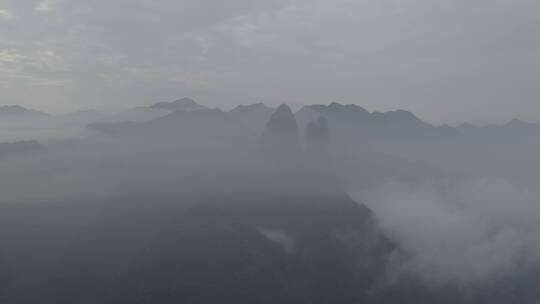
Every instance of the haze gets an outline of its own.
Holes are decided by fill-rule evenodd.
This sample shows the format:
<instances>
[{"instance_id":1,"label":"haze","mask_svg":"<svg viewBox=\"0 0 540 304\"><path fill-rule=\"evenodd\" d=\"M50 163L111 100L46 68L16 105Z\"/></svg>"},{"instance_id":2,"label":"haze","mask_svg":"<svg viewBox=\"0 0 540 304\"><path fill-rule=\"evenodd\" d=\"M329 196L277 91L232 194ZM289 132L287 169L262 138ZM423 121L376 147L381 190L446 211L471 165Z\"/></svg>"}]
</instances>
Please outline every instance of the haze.
<instances>
[{"instance_id":1,"label":"haze","mask_svg":"<svg viewBox=\"0 0 540 304\"><path fill-rule=\"evenodd\" d=\"M0 0L0 304L166 304L170 303L413 304L539 303L540 299L540 127L538 38L540 4L527 0L457 0L453 1L403 0L299 0L165 1Z\"/></svg>"},{"instance_id":2,"label":"haze","mask_svg":"<svg viewBox=\"0 0 540 304\"><path fill-rule=\"evenodd\" d=\"M515 118L540 122L537 84L540 78L537 56L540 44L534 36L539 24L540 4L531 0L457 0L453 1L389 0L334 1L330 0L236 0L219 3L203 0L157 1L1 0L0 5L0 83L3 103L23 105L56 113L65 113L84 108L97 108L101 110L120 110L154 101L172 100L183 95L191 96L208 105L230 108L240 103L264 102L276 106L285 102L296 108L308 104L334 101L359 104L371 110L408 109L432 123L498 123Z\"/></svg>"}]
</instances>

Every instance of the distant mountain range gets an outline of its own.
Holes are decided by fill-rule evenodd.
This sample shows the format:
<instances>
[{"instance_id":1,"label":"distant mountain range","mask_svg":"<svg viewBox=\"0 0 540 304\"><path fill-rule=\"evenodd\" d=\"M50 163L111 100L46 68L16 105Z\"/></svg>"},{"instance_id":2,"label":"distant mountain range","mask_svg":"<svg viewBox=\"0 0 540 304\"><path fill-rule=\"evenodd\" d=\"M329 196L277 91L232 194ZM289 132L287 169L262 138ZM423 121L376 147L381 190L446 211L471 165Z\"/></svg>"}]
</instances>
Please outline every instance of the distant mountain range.
<instances>
[{"instance_id":1,"label":"distant mountain range","mask_svg":"<svg viewBox=\"0 0 540 304\"><path fill-rule=\"evenodd\" d=\"M295 113L301 132L304 132L308 123L322 117L328 121L334 142L339 141L350 142L380 141L403 142L463 140L474 141L515 141L540 142L540 125L515 119L504 125L492 125L480 127L469 123L454 127L446 125L436 126L425 122L409 111L401 110L385 112L370 112L360 106L352 104L342 104L334 102L328 105L308 105L303 107ZM0 107L0 121L20 121L61 118L71 123L80 122L101 130L111 131L116 128L128 129L127 124L118 124L125 122L148 122L153 121L154 126L172 119L180 119L187 120L213 111L215 117L221 116L256 135L260 135L275 109L260 103L238 106L227 112L220 110L216 112L190 98L183 98L170 102L160 102L144 107L139 107L112 115L106 115L93 110L87 110L59 116L55 116L39 111L25 108L17 105Z\"/></svg>"},{"instance_id":2,"label":"distant mountain range","mask_svg":"<svg viewBox=\"0 0 540 304\"><path fill-rule=\"evenodd\" d=\"M275 110L272 108L267 106L262 103L256 103L258 104L246 105L240 105L236 107L230 111L230 115L235 119L239 121L247 128L258 134L261 134L266 124Z\"/></svg>"},{"instance_id":3,"label":"distant mountain range","mask_svg":"<svg viewBox=\"0 0 540 304\"><path fill-rule=\"evenodd\" d=\"M308 123L322 117L327 120L330 127L332 143L359 143L373 141L399 143L446 141L460 140L465 141L491 140L504 141L529 141L540 142L540 125L529 123L519 120L513 120L507 124L482 127L477 127L470 124L466 124L456 127L446 125L436 126L425 122L409 111L401 110L385 112L370 112L359 105L332 103L328 105L311 105L305 106L295 113L301 132L305 132ZM227 120L229 124L234 124L255 135L260 135L275 109L260 103L249 105L240 105L228 112L217 110L212 110L188 98L184 98L170 103L158 103L148 107L136 108L140 115L152 113L156 116L146 121L153 121L152 127L166 122L171 127L171 120L178 119L187 120L213 112L214 117L220 117ZM92 126L118 134L119 125L98 124ZM122 119L115 122L130 121L142 121L139 119ZM121 128L125 131L129 128L125 123ZM159 114L151 111L164 111ZM135 128L142 129L143 125Z\"/></svg>"},{"instance_id":4,"label":"distant mountain range","mask_svg":"<svg viewBox=\"0 0 540 304\"><path fill-rule=\"evenodd\" d=\"M305 106L296 113L296 115L301 125L305 125L309 122L321 116L327 119L331 128L334 138L346 140L390 140L394 141L429 140L437 140L454 138L459 135L459 131L454 128L447 126L434 126L421 120L412 113L407 111L401 110L386 112L375 112L371 113L365 109L359 106L350 104L344 105L337 103L332 103L329 105L317 105Z\"/></svg>"}]
</instances>

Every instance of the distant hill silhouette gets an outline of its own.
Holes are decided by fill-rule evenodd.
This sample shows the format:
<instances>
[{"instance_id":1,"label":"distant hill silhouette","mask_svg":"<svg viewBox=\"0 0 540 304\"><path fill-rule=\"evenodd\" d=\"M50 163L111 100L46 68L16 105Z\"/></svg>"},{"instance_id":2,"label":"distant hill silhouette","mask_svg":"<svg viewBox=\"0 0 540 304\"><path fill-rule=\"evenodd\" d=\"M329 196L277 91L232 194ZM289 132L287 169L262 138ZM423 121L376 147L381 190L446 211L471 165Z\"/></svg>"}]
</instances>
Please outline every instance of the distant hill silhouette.
<instances>
[{"instance_id":1,"label":"distant hill silhouette","mask_svg":"<svg viewBox=\"0 0 540 304\"><path fill-rule=\"evenodd\" d=\"M190 98L184 98L171 102L161 102L154 104L149 107L151 109L163 109L173 111L192 111L208 109L208 108L197 103L194 100Z\"/></svg>"},{"instance_id":2,"label":"distant hill silhouette","mask_svg":"<svg viewBox=\"0 0 540 304\"><path fill-rule=\"evenodd\" d=\"M178 110L166 115L144 122L133 122L129 121L114 123L97 123L89 125L88 127L104 134L123 137L145 137L149 139L157 140L161 139L165 141L169 140L178 139L197 141L222 140L248 136L252 136L244 126L239 122L231 117L229 113L216 109L202 109L204 110L184 111Z\"/></svg>"},{"instance_id":3,"label":"distant hill silhouette","mask_svg":"<svg viewBox=\"0 0 540 304\"><path fill-rule=\"evenodd\" d=\"M401 110L382 112L370 112L360 106L351 104L345 105L337 103L332 103L328 105L310 105L302 108L293 115L298 120L299 133L305 133L309 123L317 120L322 117L330 125L334 144L371 142L396 143L435 142L456 141L529 141L540 142L540 125L529 123L516 119L504 125L492 125L484 127L477 127L471 124L466 124L456 127L452 127L447 125L435 126L420 119L410 111ZM116 115L115 119L105 119L101 123L92 125L92 128L109 133L117 133L118 129L126 130L134 126L133 122L161 121L161 117L168 120L175 116L175 120L190 119L191 115L185 113L197 112L193 117L203 115L208 123L212 121L212 117L206 111L214 111L196 103L191 99L185 98L171 103L158 103L148 107L134 109L120 115ZM275 110L261 103L237 106L229 112L223 112L213 117L219 120L218 116L224 117L242 127L246 131L258 136L262 134L266 127L266 123L271 117Z\"/></svg>"},{"instance_id":4,"label":"distant hill silhouette","mask_svg":"<svg viewBox=\"0 0 540 304\"><path fill-rule=\"evenodd\" d=\"M147 122L157 118L163 117L176 111L184 111L188 112L208 109L207 107L197 104L192 98L184 98L171 102L159 102L152 105L133 108L119 113L103 117L96 123L101 124L108 124L130 122Z\"/></svg>"},{"instance_id":5,"label":"distant hill silhouette","mask_svg":"<svg viewBox=\"0 0 540 304\"><path fill-rule=\"evenodd\" d=\"M488 141L492 140L503 141L532 141L540 144L540 125L527 122L518 119L514 119L503 125L491 125L480 127L467 123L461 125L456 128L468 138L478 141Z\"/></svg>"},{"instance_id":6,"label":"distant hill silhouette","mask_svg":"<svg viewBox=\"0 0 540 304\"><path fill-rule=\"evenodd\" d=\"M324 117L332 127L332 132L336 140L347 140L360 141L364 140L395 141L441 140L453 138L459 135L459 131L447 126L436 127L421 120L412 113L407 111L401 110L386 112L375 112L371 113L359 106L355 105L344 105L337 103L333 103L329 105L319 105L305 106L296 113L301 125L305 126L308 122L313 120L320 116Z\"/></svg>"},{"instance_id":7,"label":"distant hill silhouette","mask_svg":"<svg viewBox=\"0 0 540 304\"><path fill-rule=\"evenodd\" d=\"M270 154L276 154L283 156L295 155L299 153L301 149L300 137L298 125L295 117L291 110L287 105L283 104L272 114L262 135L262 150Z\"/></svg>"},{"instance_id":8,"label":"distant hill silhouette","mask_svg":"<svg viewBox=\"0 0 540 304\"><path fill-rule=\"evenodd\" d=\"M258 104L245 105L241 105L236 107L230 111L231 116L239 121L247 128L256 134L261 135L263 131L265 126L265 122L269 120L275 109L267 106L262 103L256 103Z\"/></svg>"},{"instance_id":9,"label":"distant hill silhouette","mask_svg":"<svg viewBox=\"0 0 540 304\"><path fill-rule=\"evenodd\" d=\"M17 105L7 105L3 106L0 106L0 122L7 119L12 120L17 120L38 119L47 118L51 116L46 113L39 111L30 109Z\"/></svg>"},{"instance_id":10,"label":"distant hill silhouette","mask_svg":"<svg viewBox=\"0 0 540 304\"><path fill-rule=\"evenodd\" d=\"M327 105L318 104L304 106L294 114L298 121L300 133L305 133L308 124L322 116L332 128L334 143L345 142L350 143L372 141L397 143L404 142L410 143L419 142L439 142L459 140L473 141L531 142L540 144L540 125L515 119L506 124L498 125L476 126L470 123L465 123L456 127L446 125L436 126L422 120L410 111L400 110L384 112L370 112L357 104L342 104L334 102ZM186 97L170 102L159 102L148 106L135 108L112 115L106 115L93 110L78 111L73 113L62 115L50 115L44 112L27 108L17 105L10 105L0 106L0 123L5 122L10 123L17 122L26 123L30 121L46 121L62 123L83 124L93 124L91 128L111 131L119 127L123 123L123 129L127 128L128 122L147 122L164 117L175 112L192 112L210 109L190 98ZM261 135L275 109L267 106L262 103L247 105L239 105L227 113L228 118L243 126L245 130L257 136Z\"/></svg>"},{"instance_id":11,"label":"distant hill silhouette","mask_svg":"<svg viewBox=\"0 0 540 304\"><path fill-rule=\"evenodd\" d=\"M384 112L370 112L357 104L342 104L334 102L327 105L318 104L304 106L294 114L297 119L300 133L305 133L309 123L322 117L332 126L333 144L374 142L391 143L446 142L450 141L481 142L515 142L540 143L540 125L515 119L505 124L499 125L476 126L470 123L465 123L456 127L446 125L436 126L422 120L411 112L404 110L399 110ZM80 111L64 115L50 115L44 112L25 108L18 105L12 105L0 106L0 123L25 123L33 121L47 121L60 123L83 124L92 124L91 128L109 133L130 128L130 124L140 122L148 122L152 120L157 120L175 112L194 112L211 109L198 103L192 99L187 97L170 102L159 102L148 106L135 108L112 115L101 114L94 110ZM246 105L240 105L234 108L225 115L230 121L234 121L253 136L258 136L262 134L268 121L275 110L261 103ZM189 116L175 114L176 119L183 119ZM210 122L211 118L204 121Z\"/></svg>"}]
</instances>

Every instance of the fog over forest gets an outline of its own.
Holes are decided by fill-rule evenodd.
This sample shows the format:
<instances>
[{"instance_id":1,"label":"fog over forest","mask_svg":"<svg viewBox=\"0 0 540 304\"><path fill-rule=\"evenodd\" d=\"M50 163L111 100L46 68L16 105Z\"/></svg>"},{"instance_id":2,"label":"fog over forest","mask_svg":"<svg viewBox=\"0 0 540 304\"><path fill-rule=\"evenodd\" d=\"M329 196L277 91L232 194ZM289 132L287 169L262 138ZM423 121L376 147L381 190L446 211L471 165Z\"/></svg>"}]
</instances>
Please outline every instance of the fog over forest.
<instances>
[{"instance_id":1,"label":"fog over forest","mask_svg":"<svg viewBox=\"0 0 540 304\"><path fill-rule=\"evenodd\" d=\"M241 105L227 111L209 107L188 97L170 102L160 102L113 113L88 110L65 115L53 115L19 106L1 106L0 183L0 303L408 303L536 303L539 298L540 258L540 211L537 185L540 180L540 125L514 119L499 125L431 125L408 111L370 112L357 105L335 103L308 105L294 111L285 104L275 108L261 103Z\"/></svg>"},{"instance_id":2,"label":"fog over forest","mask_svg":"<svg viewBox=\"0 0 540 304\"><path fill-rule=\"evenodd\" d=\"M540 63L539 56L540 0L243 0L0 0L0 304L275 304L540 304Z\"/></svg>"}]
</instances>

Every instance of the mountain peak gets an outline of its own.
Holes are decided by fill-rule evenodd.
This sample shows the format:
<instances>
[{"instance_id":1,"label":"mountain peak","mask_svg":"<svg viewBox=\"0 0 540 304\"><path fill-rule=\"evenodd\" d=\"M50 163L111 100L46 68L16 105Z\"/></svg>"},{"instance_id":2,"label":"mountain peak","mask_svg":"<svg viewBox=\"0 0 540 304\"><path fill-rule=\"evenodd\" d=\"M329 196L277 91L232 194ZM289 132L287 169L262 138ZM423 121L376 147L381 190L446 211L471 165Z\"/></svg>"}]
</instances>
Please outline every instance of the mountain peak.
<instances>
[{"instance_id":1,"label":"mountain peak","mask_svg":"<svg viewBox=\"0 0 540 304\"><path fill-rule=\"evenodd\" d=\"M172 102L159 102L149 107L151 109L161 109L177 111L179 110L184 111L192 111L205 109L207 108L195 102L193 99L189 98L182 98Z\"/></svg>"},{"instance_id":2,"label":"mountain peak","mask_svg":"<svg viewBox=\"0 0 540 304\"><path fill-rule=\"evenodd\" d=\"M269 107L262 103L255 103L257 104L245 105L240 105L231 110L230 113L234 119L238 120L244 127L248 129L252 132L257 135L261 135L265 127L265 123L270 120L271 115L275 112L273 108Z\"/></svg>"},{"instance_id":3,"label":"mountain peak","mask_svg":"<svg viewBox=\"0 0 540 304\"><path fill-rule=\"evenodd\" d=\"M28 112L32 111L30 110L18 105L3 105L5 106L0 106L0 110L1 112L10 113L19 113Z\"/></svg>"},{"instance_id":4,"label":"mountain peak","mask_svg":"<svg viewBox=\"0 0 540 304\"><path fill-rule=\"evenodd\" d=\"M520 119L516 118L513 118L509 123L508 121L507 126L526 126L531 125L531 124Z\"/></svg>"},{"instance_id":5,"label":"mountain peak","mask_svg":"<svg viewBox=\"0 0 540 304\"><path fill-rule=\"evenodd\" d=\"M4 110L8 109L19 110L27 110L23 107L18 105L2 105L4 106L0 106L0 109Z\"/></svg>"},{"instance_id":6,"label":"mountain peak","mask_svg":"<svg viewBox=\"0 0 540 304\"><path fill-rule=\"evenodd\" d=\"M273 152L288 154L294 154L300 151L299 128L295 117L292 111L288 105L282 103L271 116L267 124L263 134L263 150Z\"/></svg>"},{"instance_id":7,"label":"mountain peak","mask_svg":"<svg viewBox=\"0 0 540 304\"><path fill-rule=\"evenodd\" d=\"M0 114L9 116L14 115L18 116L21 115L34 118L50 116L48 114L39 111L28 109L19 105L3 105L5 106L0 106Z\"/></svg>"},{"instance_id":8,"label":"mountain peak","mask_svg":"<svg viewBox=\"0 0 540 304\"><path fill-rule=\"evenodd\" d=\"M261 110L266 111L268 110L273 111L273 109L267 106L263 103L254 103L256 104L244 105L239 105L230 111L234 113L237 112L244 112L259 111Z\"/></svg>"},{"instance_id":9,"label":"mountain peak","mask_svg":"<svg viewBox=\"0 0 540 304\"><path fill-rule=\"evenodd\" d=\"M420 119L415 115L411 112L404 110L394 110L396 111L391 111L383 113L384 114L392 119L406 121L404 120L416 121L420 121Z\"/></svg>"},{"instance_id":10,"label":"mountain peak","mask_svg":"<svg viewBox=\"0 0 540 304\"><path fill-rule=\"evenodd\" d=\"M197 104L192 98L184 97L186 98L182 98L175 101L172 103L184 104L191 105L195 105Z\"/></svg>"},{"instance_id":11,"label":"mountain peak","mask_svg":"<svg viewBox=\"0 0 540 304\"><path fill-rule=\"evenodd\" d=\"M304 114L307 112L313 111L317 114L312 116L316 116L311 118L316 118L319 116L324 116L327 118L333 117L335 119L342 119L348 121L356 121L361 120L370 119L371 113L362 107L354 104L350 104L344 105L333 101L330 105L322 105L320 104L303 107L300 112Z\"/></svg>"},{"instance_id":12,"label":"mountain peak","mask_svg":"<svg viewBox=\"0 0 540 304\"><path fill-rule=\"evenodd\" d=\"M275 111L273 116L288 116L294 118L294 115L290 107L286 104L282 104Z\"/></svg>"},{"instance_id":13,"label":"mountain peak","mask_svg":"<svg viewBox=\"0 0 540 304\"><path fill-rule=\"evenodd\" d=\"M334 110L350 110L362 112L369 113L366 109L358 105L354 104L346 104L346 105L335 102L332 102L328 107L329 109Z\"/></svg>"},{"instance_id":14,"label":"mountain peak","mask_svg":"<svg viewBox=\"0 0 540 304\"><path fill-rule=\"evenodd\" d=\"M540 125L533 123L528 122L518 119L513 119L505 125L503 126L509 129L512 129L519 132L538 132L540 129Z\"/></svg>"}]
</instances>

